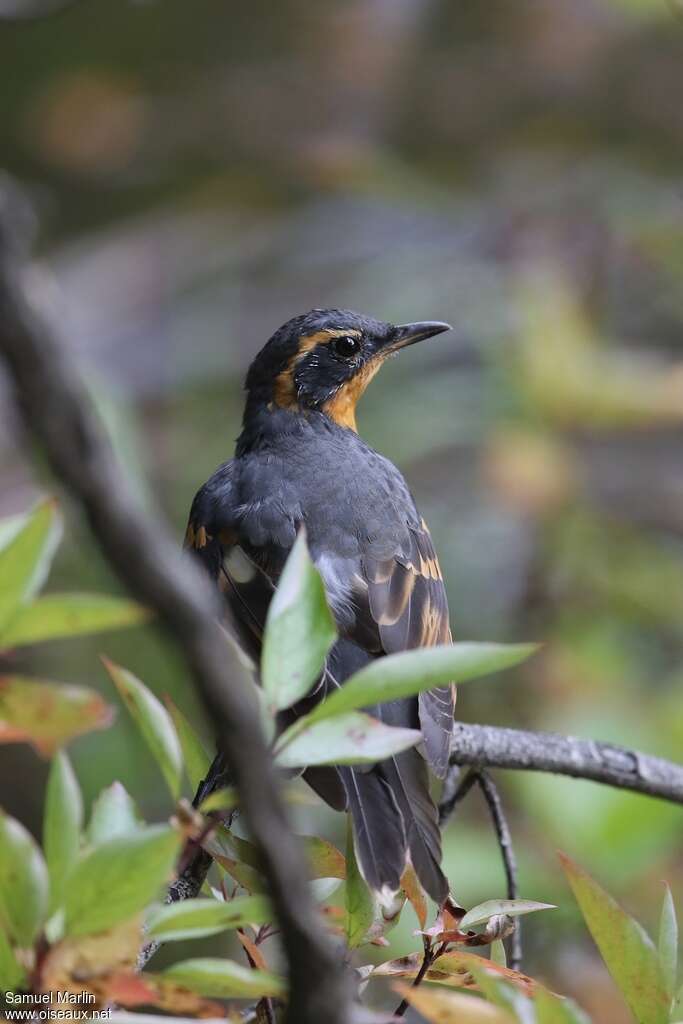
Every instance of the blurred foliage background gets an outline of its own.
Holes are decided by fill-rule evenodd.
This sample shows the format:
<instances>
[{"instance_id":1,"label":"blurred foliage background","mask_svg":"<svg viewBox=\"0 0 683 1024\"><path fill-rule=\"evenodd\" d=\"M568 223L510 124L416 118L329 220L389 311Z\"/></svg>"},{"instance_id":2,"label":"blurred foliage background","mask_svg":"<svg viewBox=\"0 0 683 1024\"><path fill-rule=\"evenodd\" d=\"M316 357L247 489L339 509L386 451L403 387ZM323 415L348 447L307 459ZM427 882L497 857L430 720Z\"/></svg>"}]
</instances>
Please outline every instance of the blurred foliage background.
<instances>
[{"instance_id":1,"label":"blurred foliage background","mask_svg":"<svg viewBox=\"0 0 683 1024\"><path fill-rule=\"evenodd\" d=\"M683 197L683 8L674 0L363 0L240 4L231 0L85 0L64 5L0 0L0 161L27 189L35 208L43 287L145 502L171 520L180 541L192 494L231 450L241 417L241 381L250 359L280 322L313 306L339 305L391 320L448 319L456 331L412 350L383 370L361 405L360 432L403 469L432 528L448 585L454 634L461 639L543 640L543 652L518 672L461 688L458 714L466 720L575 732L679 759L683 735ZM527 969L578 1000L605 1024L628 1018L580 923L554 856L559 845L596 874L647 924L654 926L665 876L683 899L681 810L595 785L518 773L500 777L521 863L521 896L559 903L561 909L526 924ZM15 663L34 672L98 686L114 700L97 655L102 649L202 721L173 650L153 626L87 642L50 644ZM120 777L152 819L171 810L155 767L122 712L112 730L76 741L72 750L87 796ZM446 863L457 897L467 906L504 892L498 853L477 797L472 796L446 836ZM0 515L23 511L50 483L22 452L3 388L0 445ZM0 804L36 828L39 822L46 768L28 748L0 747ZM74 512L50 587L117 589ZM294 807L299 827L344 842L341 819L313 804ZM396 953L416 947L409 912L391 941Z\"/></svg>"}]
</instances>

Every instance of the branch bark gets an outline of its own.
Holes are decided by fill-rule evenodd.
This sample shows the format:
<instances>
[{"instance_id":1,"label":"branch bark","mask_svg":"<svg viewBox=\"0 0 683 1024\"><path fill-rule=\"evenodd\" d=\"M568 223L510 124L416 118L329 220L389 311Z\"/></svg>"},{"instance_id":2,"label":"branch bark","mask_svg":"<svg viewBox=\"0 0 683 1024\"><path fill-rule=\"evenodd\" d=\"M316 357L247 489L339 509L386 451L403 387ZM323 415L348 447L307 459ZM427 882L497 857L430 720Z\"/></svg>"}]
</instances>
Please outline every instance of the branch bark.
<instances>
[{"instance_id":1,"label":"branch bark","mask_svg":"<svg viewBox=\"0 0 683 1024\"><path fill-rule=\"evenodd\" d=\"M311 897L299 846L290 831L272 763L260 729L258 712L244 666L218 623L219 600L205 575L188 559L183 559L162 520L149 518L133 496L82 385L35 293L32 271L21 263L22 242L14 237L10 201L0 193L0 359L4 360L26 428L43 448L54 473L84 511L100 547L129 592L156 612L163 627L180 649L203 700L236 783L245 817L260 856L281 930L289 968L290 994L287 1019L291 1024L347 1024L351 1016L348 985L341 959L323 930Z\"/></svg>"},{"instance_id":2,"label":"branch bark","mask_svg":"<svg viewBox=\"0 0 683 1024\"><path fill-rule=\"evenodd\" d=\"M534 732L483 725L474 725L456 722L451 765L538 771L590 780L683 805L683 766L654 756L608 743L555 733Z\"/></svg>"}]
</instances>

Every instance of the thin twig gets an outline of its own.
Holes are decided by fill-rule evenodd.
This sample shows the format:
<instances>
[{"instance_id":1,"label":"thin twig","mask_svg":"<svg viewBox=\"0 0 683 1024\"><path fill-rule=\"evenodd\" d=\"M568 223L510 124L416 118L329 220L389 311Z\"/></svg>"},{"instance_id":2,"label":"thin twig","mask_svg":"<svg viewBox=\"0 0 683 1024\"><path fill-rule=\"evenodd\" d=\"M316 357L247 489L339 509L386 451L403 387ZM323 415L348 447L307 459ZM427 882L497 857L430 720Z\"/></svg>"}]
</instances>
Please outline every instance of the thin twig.
<instances>
[{"instance_id":1,"label":"thin twig","mask_svg":"<svg viewBox=\"0 0 683 1024\"><path fill-rule=\"evenodd\" d=\"M89 398L40 301L35 277L21 262L26 243L14 233L13 204L0 189L0 356L6 367L27 430L43 448L54 474L83 509L104 555L132 595L153 610L172 641L177 644L194 679L239 792L240 804L259 855L281 929L289 970L290 995L287 1017L290 1024L347 1024L350 1018L349 984L343 966L321 924L313 902L299 848L291 832L268 750L260 726L258 709L244 665L216 620L226 612L206 575L188 559L180 558L175 541L158 515L151 519L136 500L94 413Z\"/></svg>"},{"instance_id":2,"label":"thin twig","mask_svg":"<svg viewBox=\"0 0 683 1024\"><path fill-rule=\"evenodd\" d=\"M500 849L506 877L507 898L513 900L518 898L518 873L511 835L498 790L487 771L480 768L477 772L477 781L488 806ZM521 923L516 917L510 941L510 967L514 970L519 970L521 966L522 956Z\"/></svg>"},{"instance_id":3,"label":"thin twig","mask_svg":"<svg viewBox=\"0 0 683 1024\"><path fill-rule=\"evenodd\" d=\"M468 772L463 779L459 779L460 769L458 765L451 765L444 786L444 795L439 805L439 823L441 830L445 828L459 803L465 798L477 781L477 771L473 769ZM451 783L454 777L457 783L454 787Z\"/></svg>"},{"instance_id":4,"label":"thin twig","mask_svg":"<svg viewBox=\"0 0 683 1024\"><path fill-rule=\"evenodd\" d=\"M415 988L420 985L434 961L444 950L446 944L443 944L436 950L429 937L423 936L424 953L422 962L418 972L413 980L411 987ZM394 1017L403 1017L409 1005L408 1000L403 999L394 1012Z\"/></svg>"},{"instance_id":5,"label":"thin twig","mask_svg":"<svg viewBox=\"0 0 683 1024\"><path fill-rule=\"evenodd\" d=\"M263 997L259 1002L257 1006L257 1016L261 1009L266 1022L266 1024L276 1024L275 1014L272 999L268 997Z\"/></svg>"},{"instance_id":6,"label":"thin twig","mask_svg":"<svg viewBox=\"0 0 683 1024\"><path fill-rule=\"evenodd\" d=\"M460 768L452 764L443 790L451 792L439 804L439 820L442 830L452 817L458 805L476 784L481 790L488 807L501 853L506 879L506 894L508 899L518 898L517 873L517 866L509 828L498 791L488 772L481 768L471 768L465 777L453 786L452 777L458 779ZM510 944L510 967L519 971L522 955L520 922L516 918Z\"/></svg>"}]
</instances>

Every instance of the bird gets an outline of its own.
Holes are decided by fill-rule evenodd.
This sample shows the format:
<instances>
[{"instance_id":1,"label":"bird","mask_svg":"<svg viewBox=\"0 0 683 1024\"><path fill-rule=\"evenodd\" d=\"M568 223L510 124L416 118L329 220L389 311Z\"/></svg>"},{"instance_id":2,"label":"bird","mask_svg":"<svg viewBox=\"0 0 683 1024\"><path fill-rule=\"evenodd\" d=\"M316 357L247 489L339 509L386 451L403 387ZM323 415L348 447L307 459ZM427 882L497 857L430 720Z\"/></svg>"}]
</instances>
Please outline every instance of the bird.
<instances>
[{"instance_id":1,"label":"bird","mask_svg":"<svg viewBox=\"0 0 683 1024\"><path fill-rule=\"evenodd\" d=\"M292 714L300 714L372 660L397 652L451 642L447 595L431 535L400 470L359 436L355 408L371 380L386 361L405 348L451 329L444 321L426 321L397 325L344 309L314 309L289 320L275 332L253 360L246 375L244 416L233 458L222 464L199 490L191 506L184 546L196 555L226 599L241 645L258 664L269 603L299 530L304 526L310 555L321 576L338 633L320 681ZM440 905L447 900L450 886L441 866L442 852L437 810L429 789L429 768L439 780L445 777L452 743L455 687L445 686L367 709L386 724L421 729L422 743L375 765L310 767L303 774L305 781L334 809L351 813L357 864L369 888L389 898L398 891L409 860L424 890ZM204 783L213 786L224 767L219 754Z\"/></svg>"}]
</instances>

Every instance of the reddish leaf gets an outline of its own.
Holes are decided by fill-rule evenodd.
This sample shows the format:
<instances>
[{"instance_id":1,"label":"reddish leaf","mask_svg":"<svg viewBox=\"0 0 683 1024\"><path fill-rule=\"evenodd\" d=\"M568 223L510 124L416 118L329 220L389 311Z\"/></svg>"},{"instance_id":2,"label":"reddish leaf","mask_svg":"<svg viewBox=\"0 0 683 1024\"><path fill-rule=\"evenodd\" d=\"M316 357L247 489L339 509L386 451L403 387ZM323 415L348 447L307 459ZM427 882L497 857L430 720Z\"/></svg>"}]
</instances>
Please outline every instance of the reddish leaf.
<instances>
[{"instance_id":1,"label":"reddish leaf","mask_svg":"<svg viewBox=\"0 0 683 1024\"><path fill-rule=\"evenodd\" d=\"M540 987L538 983L527 976L472 953L452 951L444 954L436 960L425 976L425 981L461 988L477 988L476 983L471 973L471 968L485 969L508 980L527 995L533 996L535 991ZM422 953L416 953L380 964L375 968L372 976L380 976L414 978L422 965L423 957Z\"/></svg>"},{"instance_id":2,"label":"reddish leaf","mask_svg":"<svg viewBox=\"0 0 683 1024\"><path fill-rule=\"evenodd\" d=\"M86 688L16 676L0 677L0 743L19 742L28 742L43 756L51 756L55 751L75 737L90 731L108 727L113 719L114 711L97 693Z\"/></svg>"},{"instance_id":3,"label":"reddish leaf","mask_svg":"<svg viewBox=\"0 0 683 1024\"><path fill-rule=\"evenodd\" d=\"M142 941L142 931L139 915L98 934L65 938L52 947L41 964L39 987L41 991L75 993L90 992L97 1000L91 1007L96 1010L107 1004L111 998L109 985L111 977L121 975L135 977L132 973Z\"/></svg>"},{"instance_id":4,"label":"reddish leaf","mask_svg":"<svg viewBox=\"0 0 683 1024\"><path fill-rule=\"evenodd\" d=\"M260 948L255 942L250 939L244 931L238 929L237 936L240 942L247 953L251 961L250 965L260 970L265 971L269 970L266 960Z\"/></svg>"},{"instance_id":5,"label":"reddish leaf","mask_svg":"<svg viewBox=\"0 0 683 1024\"><path fill-rule=\"evenodd\" d=\"M184 1015L200 1018L221 1018L225 1016L225 1012L221 1005L157 975L141 975L126 973L107 979L107 987L108 1001L128 1007L146 1006L156 1008L175 1015Z\"/></svg>"},{"instance_id":6,"label":"reddish leaf","mask_svg":"<svg viewBox=\"0 0 683 1024\"><path fill-rule=\"evenodd\" d=\"M427 900L423 889L411 864L408 864L401 879L401 886L407 898L411 904L417 917L421 929L425 929L427 916Z\"/></svg>"}]
</instances>

